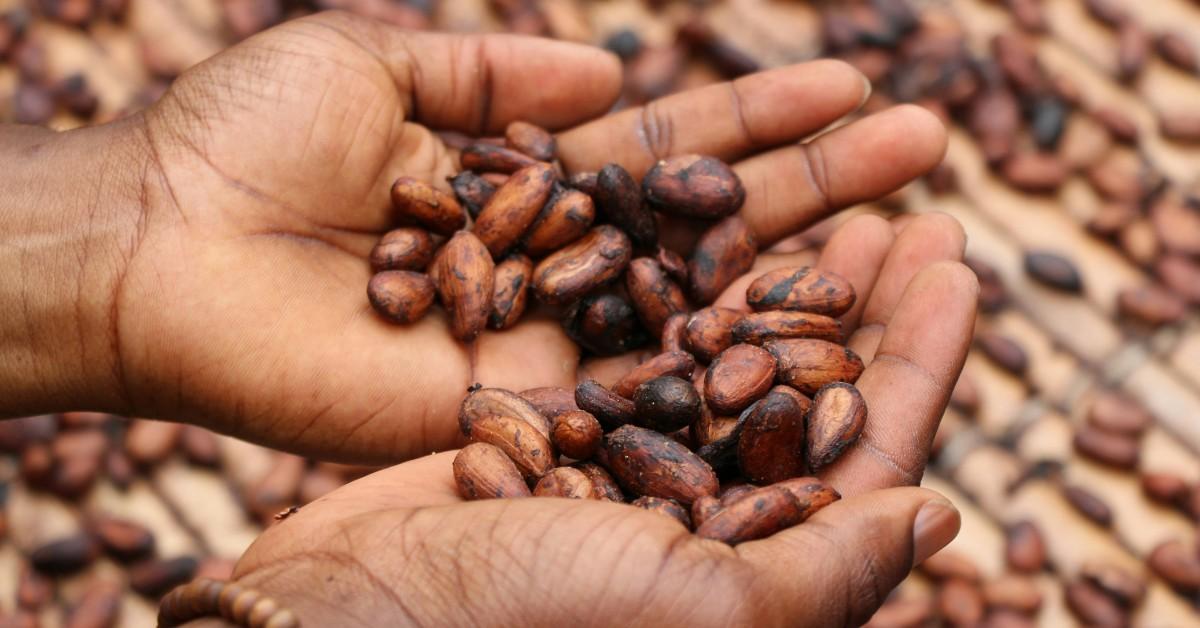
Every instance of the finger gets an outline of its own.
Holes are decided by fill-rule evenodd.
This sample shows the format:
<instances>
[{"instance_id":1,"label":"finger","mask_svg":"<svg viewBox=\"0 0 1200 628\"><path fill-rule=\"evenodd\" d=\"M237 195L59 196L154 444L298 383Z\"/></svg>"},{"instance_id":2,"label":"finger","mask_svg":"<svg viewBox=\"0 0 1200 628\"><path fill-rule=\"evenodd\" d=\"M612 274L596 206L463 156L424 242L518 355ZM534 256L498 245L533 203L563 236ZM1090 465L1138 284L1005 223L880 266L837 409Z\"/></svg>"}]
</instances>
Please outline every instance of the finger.
<instances>
[{"instance_id":1,"label":"finger","mask_svg":"<svg viewBox=\"0 0 1200 628\"><path fill-rule=\"evenodd\" d=\"M359 512L400 507L420 507L446 505L461 502L453 475L452 464L458 450L453 450L422 457L372 473L346 485L320 498L326 507L335 506L340 517L348 517Z\"/></svg>"},{"instance_id":2,"label":"finger","mask_svg":"<svg viewBox=\"0 0 1200 628\"><path fill-rule=\"evenodd\" d=\"M621 66L616 56L599 48L539 38L496 34L449 34L406 31L375 21L342 14L313 18L312 23L337 29L374 50L388 69L405 102L406 118L439 129L456 130L476 135L501 133L512 120L525 120L553 130L576 124L606 112L620 93Z\"/></svg>"},{"instance_id":3,"label":"finger","mask_svg":"<svg viewBox=\"0 0 1200 628\"><path fill-rule=\"evenodd\" d=\"M960 517L953 505L933 491L919 488L897 488L846 499L828 506L804 523L762 540L741 544L735 548L738 554L757 569L762 596L780 604L767 606L782 614L780 624L794 624L798 617L806 618L803 626L862 625L885 600L889 592L905 578L912 567L949 543L959 531Z\"/></svg>"},{"instance_id":4,"label":"finger","mask_svg":"<svg viewBox=\"0 0 1200 628\"><path fill-rule=\"evenodd\" d=\"M976 276L960 262L942 261L929 266L916 275L901 298L883 336L875 356L855 384L866 400L868 418L860 441L821 475L846 495L853 495L878 488L916 484L920 481L936 429L966 356L974 326L978 288Z\"/></svg>"},{"instance_id":5,"label":"finger","mask_svg":"<svg viewBox=\"0 0 1200 628\"><path fill-rule=\"evenodd\" d=\"M890 319L896 309L902 295L915 275L929 264L944 260L961 261L967 238L960 224L953 218L943 214L925 214L913 219L895 239L895 243L884 262L874 287L866 300L862 315L861 326L850 338L848 346L866 361L870 361Z\"/></svg>"},{"instance_id":6,"label":"finger","mask_svg":"<svg viewBox=\"0 0 1200 628\"><path fill-rule=\"evenodd\" d=\"M835 273L847 279L854 288L857 298L852 308L841 317L845 333L850 334L856 327L877 279L881 268L894 241L893 232L889 222L878 216L867 214L854 217L832 234L817 263L818 268Z\"/></svg>"},{"instance_id":7,"label":"finger","mask_svg":"<svg viewBox=\"0 0 1200 628\"><path fill-rule=\"evenodd\" d=\"M910 105L901 105L870 116L821 136L809 143L782 148L753 157L734 166L747 191L742 214L761 244L766 245L815 223L844 207L884 196L931 169L942 159L946 146L946 132L940 121L925 109Z\"/></svg>"},{"instance_id":8,"label":"finger","mask_svg":"<svg viewBox=\"0 0 1200 628\"><path fill-rule=\"evenodd\" d=\"M575 171L596 170L610 162L619 163L638 179L658 160L668 156L690 153L701 153L732 161L754 151L799 140L858 108L868 92L867 83L860 73L842 61L823 60L756 73L733 81L704 87L659 99L641 107L620 112L561 134L558 139L560 157L569 169Z\"/></svg>"}]
</instances>

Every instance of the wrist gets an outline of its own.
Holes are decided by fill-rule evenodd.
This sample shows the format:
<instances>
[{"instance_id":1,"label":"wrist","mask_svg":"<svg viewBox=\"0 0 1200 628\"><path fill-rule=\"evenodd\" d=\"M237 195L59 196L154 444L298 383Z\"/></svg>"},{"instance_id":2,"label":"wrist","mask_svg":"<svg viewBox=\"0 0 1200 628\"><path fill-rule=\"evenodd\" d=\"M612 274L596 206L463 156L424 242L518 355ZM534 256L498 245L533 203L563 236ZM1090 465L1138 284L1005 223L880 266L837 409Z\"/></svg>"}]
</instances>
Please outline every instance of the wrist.
<instances>
[{"instance_id":1,"label":"wrist","mask_svg":"<svg viewBox=\"0 0 1200 628\"><path fill-rule=\"evenodd\" d=\"M124 269L136 251L139 231L145 216L143 182L148 164L140 135L135 131L136 118L105 126L58 133L29 127L0 127L0 265L0 355L0 417L75 409L90 409L122 412L128 409L121 358L121 330L117 307Z\"/></svg>"}]
</instances>

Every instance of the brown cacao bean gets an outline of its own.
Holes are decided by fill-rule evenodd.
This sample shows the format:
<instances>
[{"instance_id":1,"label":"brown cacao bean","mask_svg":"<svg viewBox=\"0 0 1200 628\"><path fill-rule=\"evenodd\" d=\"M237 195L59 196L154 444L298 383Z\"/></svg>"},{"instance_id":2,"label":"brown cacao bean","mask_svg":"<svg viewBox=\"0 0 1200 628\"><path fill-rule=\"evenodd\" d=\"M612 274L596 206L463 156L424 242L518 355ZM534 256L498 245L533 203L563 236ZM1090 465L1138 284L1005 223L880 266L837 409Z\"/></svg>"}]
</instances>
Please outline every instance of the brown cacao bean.
<instances>
[{"instance_id":1,"label":"brown cacao bean","mask_svg":"<svg viewBox=\"0 0 1200 628\"><path fill-rule=\"evenodd\" d=\"M845 313L853 306L856 296L852 285L845 279L833 273L807 267L786 267L773 270L760 276L749 285L746 292L747 303L757 311L778 310L801 311L835 317Z\"/></svg>"},{"instance_id":2,"label":"brown cacao bean","mask_svg":"<svg viewBox=\"0 0 1200 628\"><path fill-rule=\"evenodd\" d=\"M503 450L490 444L482 442L475 442L467 445L460 450L452 464L454 477L460 496L466 500L529 497L531 493L521 473Z\"/></svg>"},{"instance_id":3,"label":"brown cacao bean","mask_svg":"<svg viewBox=\"0 0 1200 628\"><path fill-rule=\"evenodd\" d=\"M1058 290L1075 293L1081 292L1083 287L1082 278L1075 264L1065 257L1049 251L1030 251L1025 254L1023 262L1026 273L1042 284Z\"/></svg>"},{"instance_id":4,"label":"brown cacao bean","mask_svg":"<svg viewBox=\"0 0 1200 628\"><path fill-rule=\"evenodd\" d=\"M540 387L519 392L520 397L531 404L541 415L552 421L560 414L579 409L575 401L574 390L558 387Z\"/></svg>"},{"instance_id":5,"label":"brown cacao bean","mask_svg":"<svg viewBox=\"0 0 1200 628\"><path fill-rule=\"evenodd\" d=\"M513 121L507 127L505 133L506 146L539 161L551 161L555 158L556 148L556 140L548 131L531 123L520 121Z\"/></svg>"},{"instance_id":6,"label":"brown cacao bean","mask_svg":"<svg viewBox=\"0 0 1200 628\"><path fill-rule=\"evenodd\" d=\"M780 382L788 385L805 394L814 394L823 386L835 382L854 383L864 369L863 361L850 349L825 341L813 339L783 339L767 341L763 347L777 359L777 377Z\"/></svg>"},{"instance_id":7,"label":"brown cacao bean","mask_svg":"<svg viewBox=\"0 0 1200 628\"><path fill-rule=\"evenodd\" d=\"M739 215L735 214L720 221L703 232L688 263L689 286L691 295L695 302L702 305L711 303L737 278L752 269L757 253L757 245L749 228Z\"/></svg>"},{"instance_id":8,"label":"brown cacao bean","mask_svg":"<svg viewBox=\"0 0 1200 628\"><path fill-rule=\"evenodd\" d=\"M1028 358L1023 348L1014 340L1009 337L996 332L985 331L977 334L975 338L977 346L982 350L984 354L996 364L1013 375L1020 376L1024 374L1028 364Z\"/></svg>"},{"instance_id":9,"label":"brown cacao bean","mask_svg":"<svg viewBox=\"0 0 1200 628\"><path fill-rule=\"evenodd\" d=\"M1143 493L1152 500L1161 504L1172 505L1178 505L1184 502L1190 493L1190 488L1185 479L1173 473L1157 472L1149 472L1143 471L1140 477L1140 482Z\"/></svg>"},{"instance_id":10,"label":"brown cacao bean","mask_svg":"<svg viewBox=\"0 0 1200 628\"><path fill-rule=\"evenodd\" d=\"M1128 317L1156 327L1176 323L1183 319L1187 312L1187 304L1174 294L1157 285L1151 284L1123 289L1118 295L1118 309L1122 316Z\"/></svg>"},{"instance_id":11,"label":"brown cacao bean","mask_svg":"<svg viewBox=\"0 0 1200 628\"><path fill-rule=\"evenodd\" d=\"M496 446L508 456L526 478L533 479L539 478L554 467L555 459L549 440L537 429L522 419L505 415L485 415L468 423L462 431L474 442L482 442Z\"/></svg>"},{"instance_id":12,"label":"brown cacao bean","mask_svg":"<svg viewBox=\"0 0 1200 628\"><path fill-rule=\"evenodd\" d=\"M704 384L705 398L710 408L717 414L735 414L741 412L753 402L765 395L773 383L776 375L776 360L768 351L756 346L745 344L736 344L721 352L712 362L705 374Z\"/></svg>"},{"instance_id":13,"label":"brown cacao bean","mask_svg":"<svg viewBox=\"0 0 1200 628\"><path fill-rule=\"evenodd\" d=\"M471 392L464 398L459 411L459 425L463 434L470 437L471 427L475 422L494 416L509 417L519 419L531 426L546 439L550 438L552 424L550 419L524 398L505 389L493 388L481 388Z\"/></svg>"},{"instance_id":14,"label":"brown cacao bean","mask_svg":"<svg viewBox=\"0 0 1200 628\"><path fill-rule=\"evenodd\" d=\"M434 301L435 287L429 277L420 273L403 270L389 270L380 272L372 276L367 289L369 302L378 314L390 322L404 325L411 324L422 319Z\"/></svg>"},{"instance_id":15,"label":"brown cacao bean","mask_svg":"<svg viewBox=\"0 0 1200 628\"><path fill-rule=\"evenodd\" d=\"M513 149L486 143L477 143L462 149L460 156L462 168L480 173L497 173L512 174L521 169L537 164L537 160Z\"/></svg>"},{"instance_id":16,"label":"brown cacao bean","mask_svg":"<svg viewBox=\"0 0 1200 628\"><path fill-rule=\"evenodd\" d=\"M688 507L701 495L715 495L718 487L716 476L705 462L685 447L661 433L626 424L607 435L605 441L608 468L623 487L640 496L652 496L673 499Z\"/></svg>"},{"instance_id":17,"label":"brown cacao bean","mask_svg":"<svg viewBox=\"0 0 1200 628\"><path fill-rule=\"evenodd\" d=\"M158 597L177 586L191 580L198 566L198 562L195 558L187 556L161 560L150 560L135 564L128 569L129 585L134 591L149 597Z\"/></svg>"},{"instance_id":18,"label":"brown cacao bean","mask_svg":"<svg viewBox=\"0 0 1200 628\"><path fill-rule=\"evenodd\" d=\"M982 594L978 587L973 583L957 579L951 579L942 583L938 593L938 604L941 614L950 626L958 628L967 628L978 625L982 622L985 610L985 602Z\"/></svg>"},{"instance_id":19,"label":"brown cacao bean","mask_svg":"<svg viewBox=\"0 0 1200 628\"><path fill-rule=\"evenodd\" d=\"M610 163L603 167L598 173L594 198L601 217L625 232L639 249L649 249L655 246L657 239L657 229L653 213L644 203L641 188L629 173L619 165Z\"/></svg>"},{"instance_id":20,"label":"brown cacao bean","mask_svg":"<svg viewBox=\"0 0 1200 628\"><path fill-rule=\"evenodd\" d=\"M1189 548L1182 542L1178 540L1168 540L1155 547L1146 559L1147 564L1151 570L1178 591L1190 595L1200 591L1200 558L1197 557L1195 549Z\"/></svg>"},{"instance_id":21,"label":"brown cacao bean","mask_svg":"<svg viewBox=\"0 0 1200 628\"><path fill-rule=\"evenodd\" d=\"M461 207L454 198L426 183L409 177L400 177L391 187L391 199L398 216L405 220L410 220L438 234L448 236L465 225L466 217Z\"/></svg>"},{"instance_id":22,"label":"brown cacao bean","mask_svg":"<svg viewBox=\"0 0 1200 628\"><path fill-rule=\"evenodd\" d=\"M832 317L804 312L784 311L767 311L747 314L737 321L731 329L734 342L760 345L769 340L780 338L812 338L836 342L843 341L841 322Z\"/></svg>"},{"instance_id":23,"label":"brown cacao bean","mask_svg":"<svg viewBox=\"0 0 1200 628\"><path fill-rule=\"evenodd\" d=\"M475 221L472 231L486 247L493 257L497 258L510 249L526 231L538 216L547 200L554 185L556 175L553 167L544 163L538 163L517 171L494 193Z\"/></svg>"},{"instance_id":24,"label":"brown cacao bean","mask_svg":"<svg viewBox=\"0 0 1200 628\"><path fill-rule=\"evenodd\" d=\"M686 332L689 314L685 312L681 312L670 316L664 324L663 329L661 343L663 353L682 352L688 352Z\"/></svg>"},{"instance_id":25,"label":"brown cacao bean","mask_svg":"<svg viewBox=\"0 0 1200 628\"><path fill-rule=\"evenodd\" d=\"M221 455L219 443L214 433L198 426L188 425L181 431L180 440L180 447L188 461L193 465L215 468L220 464Z\"/></svg>"},{"instance_id":26,"label":"brown cacao bean","mask_svg":"<svg viewBox=\"0 0 1200 628\"><path fill-rule=\"evenodd\" d=\"M660 265L670 278L680 285L688 285L688 273L686 260L679 254L665 247L659 246L656 253L655 259Z\"/></svg>"},{"instance_id":27,"label":"brown cacao bean","mask_svg":"<svg viewBox=\"0 0 1200 628\"><path fill-rule=\"evenodd\" d=\"M634 402L611 391L594 380L588 380L579 384L575 390L575 401L579 408L594 415L599 421L606 432L614 430L635 420L635 407Z\"/></svg>"},{"instance_id":28,"label":"brown cacao bean","mask_svg":"<svg viewBox=\"0 0 1200 628\"><path fill-rule=\"evenodd\" d=\"M980 288L979 297L979 308L986 312L995 312L1002 308L1007 302L1007 293L1000 275L993 266L977 258L967 257L963 261L976 275L979 281Z\"/></svg>"},{"instance_id":29,"label":"brown cacao bean","mask_svg":"<svg viewBox=\"0 0 1200 628\"><path fill-rule=\"evenodd\" d=\"M763 484L771 484L804 475L806 469L804 457L805 425L805 414L793 396L782 392L770 392L747 409L742 423L737 445L737 458L739 467L747 481Z\"/></svg>"},{"instance_id":30,"label":"brown cacao bean","mask_svg":"<svg viewBox=\"0 0 1200 628\"><path fill-rule=\"evenodd\" d=\"M699 497L693 504L690 512L692 525L698 529L709 518L721 509L721 503L719 499L713 496L706 496Z\"/></svg>"},{"instance_id":31,"label":"brown cacao bean","mask_svg":"<svg viewBox=\"0 0 1200 628\"><path fill-rule=\"evenodd\" d=\"M1140 434L1154 423L1154 418L1140 403L1124 394L1112 391L1101 391L1093 399L1087 413L1087 420L1089 424L1103 430L1135 436Z\"/></svg>"},{"instance_id":32,"label":"brown cacao bean","mask_svg":"<svg viewBox=\"0 0 1200 628\"><path fill-rule=\"evenodd\" d=\"M1050 193L1056 191L1067 179L1070 175L1068 168L1056 155L1042 152L1021 152L1013 155L1006 160L1002 172L1006 181L1016 189L1032 193Z\"/></svg>"},{"instance_id":33,"label":"brown cacao bean","mask_svg":"<svg viewBox=\"0 0 1200 628\"><path fill-rule=\"evenodd\" d=\"M1074 449L1081 454L1097 462L1122 469L1134 469L1138 465L1140 446L1139 442L1132 437L1088 426L1077 428L1073 440Z\"/></svg>"},{"instance_id":34,"label":"brown cacao bean","mask_svg":"<svg viewBox=\"0 0 1200 628\"><path fill-rule=\"evenodd\" d=\"M645 176L642 183L646 200L657 209L667 214L698 219L719 219L736 213L745 202L745 190L739 178L727 164L713 157L697 155L682 155L659 161Z\"/></svg>"},{"instance_id":35,"label":"brown cacao bean","mask_svg":"<svg viewBox=\"0 0 1200 628\"><path fill-rule=\"evenodd\" d=\"M598 188L598 172L580 172L571 176L568 182L571 187L587 195L592 198L596 196Z\"/></svg>"},{"instance_id":36,"label":"brown cacao bean","mask_svg":"<svg viewBox=\"0 0 1200 628\"><path fill-rule=\"evenodd\" d=\"M692 526L692 522L687 509L674 500L650 496L642 496L629 503L634 506L669 517L679 522L686 528L690 530Z\"/></svg>"},{"instance_id":37,"label":"brown cacao bean","mask_svg":"<svg viewBox=\"0 0 1200 628\"><path fill-rule=\"evenodd\" d=\"M1150 44L1149 37L1143 28L1133 20L1125 20L1117 28L1117 77L1123 81L1131 81L1140 74L1148 59Z\"/></svg>"},{"instance_id":38,"label":"brown cacao bean","mask_svg":"<svg viewBox=\"0 0 1200 628\"><path fill-rule=\"evenodd\" d=\"M89 585L79 600L69 612L63 624L64 628L110 628L116 624L120 613L123 589L118 583L104 580L96 580Z\"/></svg>"},{"instance_id":39,"label":"brown cacao bean","mask_svg":"<svg viewBox=\"0 0 1200 628\"><path fill-rule=\"evenodd\" d=\"M134 521L109 517L104 517L93 522L91 528L92 532L106 551L115 558L122 561L129 561L145 557L153 553L155 546L155 538L152 532L142 525Z\"/></svg>"},{"instance_id":40,"label":"brown cacao bean","mask_svg":"<svg viewBox=\"0 0 1200 628\"><path fill-rule=\"evenodd\" d=\"M1129 625L1129 618L1125 610L1118 606L1116 602L1103 593L1100 589L1086 582L1080 581L1075 581L1066 585L1064 591L1067 604L1073 613L1089 626L1108 628L1121 628Z\"/></svg>"},{"instance_id":41,"label":"brown cacao bean","mask_svg":"<svg viewBox=\"0 0 1200 628\"><path fill-rule=\"evenodd\" d=\"M432 260L435 247L434 242L428 231L414 227L404 227L387 232L370 253L369 260L372 268L375 272L391 270L423 271Z\"/></svg>"},{"instance_id":42,"label":"brown cacao bean","mask_svg":"<svg viewBox=\"0 0 1200 628\"><path fill-rule=\"evenodd\" d=\"M647 381L636 388L633 395L635 407L635 421L639 426L665 433L672 432L688 426L699 416L701 409L701 399L692 383L679 377L669 376L661 376Z\"/></svg>"},{"instance_id":43,"label":"brown cacao bean","mask_svg":"<svg viewBox=\"0 0 1200 628\"><path fill-rule=\"evenodd\" d=\"M1044 568L1046 560L1046 547L1037 525L1030 521L1020 521L1008 527L1006 533L1005 559L1010 569L1024 573L1034 573L1039 572Z\"/></svg>"},{"instance_id":44,"label":"brown cacao bean","mask_svg":"<svg viewBox=\"0 0 1200 628\"><path fill-rule=\"evenodd\" d=\"M573 499L595 499L595 489L589 477L579 470L571 467L559 467L551 470L539 480L532 494L537 497L557 497Z\"/></svg>"},{"instance_id":45,"label":"brown cacao bean","mask_svg":"<svg viewBox=\"0 0 1200 628\"><path fill-rule=\"evenodd\" d=\"M1113 27L1117 27L1126 20L1128 16L1120 4L1114 0L1085 0L1084 5L1091 16L1108 26Z\"/></svg>"},{"instance_id":46,"label":"brown cacao bean","mask_svg":"<svg viewBox=\"0 0 1200 628\"><path fill-rule=\"evenodd\" d=\"M1014 140L1020 127L1020 108L1016 98L1008 89L992 88L982 92L972 101L968 113L968 127L978 142L988 164L1000 164L1013 152Z\"/></svg>"},{"instance_id":47,"label":"brown cacao bean","mask_svg":"<svg viewBox=\"0 0 1200 628\"><path fill-rule=\"evenodd\" d=\"M1087 561L1080 569L1080 574L1083 579L1100 590L1104 594L1124 607L1135 607L1145 598L1147 590L1147 584L1144 578L1140 575L1132 573L1124 568L1111 563L1092 561Z\"/></svg>"},{"instance_id":48,"label":"brown cacao bean","mask_svg":"<svg viewBox=\"0 0 1200 628\"><path fill-rule=\"evenodd\" d=\"M43 573L53 575L64 575L72 573L81 569L89 564L97 557L99 548L90 535L81 533L39 546L30 553L29 560L33 567Z\"/></svg>"},{"instance_id":49,"label":"brown cacao bean","mask_svg":"<svg viewBox=\"0 0 1200 628\"><path fill-rule=\"evenodd\" d=\"M586 296L571 307L566 314L563 323L568 335L583 348L601 356L619 355L645 344L649 336L642 327L631 304L623 297L618 294L603 293Z\"/></svg>"},{"instance_id":50,"label":"brown cacao bean","mask_svg":"<svg viewBox=\"0 0 1200 628\"><path fill-rule=\"evenodd\" d=\"M719 495L721 507L724 507L738 500L745 495L759 487L750 484L742 483L736 483L723 487Z\"/></svg>"},{"instance_id":51,"label":"brown cacao bean","mask_svg":"<svg viewBox=\"0 0 1200 628\"><path fill-rule=\"evenodd\" d=\"M581 410L573 410L558 414L554 418L553 428L551 434L551 442L561 454L577 460L584 460L590 458L596 451L600 445L603 433L600 423L594 416Z\"/></svg>"},{"instance_id":52,"label":"brown cacao bean","mask_svg":"<svg viewBox=\"0 0 1200 628\"><path fill-rule=\"evenodd\" d=\"M1092 116L1104 126L1115 140L1129 144L1136 144L1139 132L1136 122L1124 112L1114 107L1108 106L1095 107L1091 112Z\"/></svg>"},{"instance_id":53,"label":"brown cacao bean","mask_svg":"<svg viewBox=\"0 0 1200 628\"><path fill-rule=\"evenodd\" d=\"M656 337L661 337L663 327L670 316L687 312L688 308L682 289L671 280L660 265L654 259L643 257L631 260L625 274L626 286L634 307L647 330Z\"/></svg>"},{"instance_id":54,"label":"brown cacao bean","mask_svg":"<svg viewBox=\"0 0 1200 628\"><path fill-rule=\"evenodd\" d=\"M575 467L588 476L593 485L596 499L618 502L625 502L624 496L614 478L600 465L590 462L576 463Z\"/></svg>"},{"instance_id":55,"label":"brown cacao bean","mask_svg":"<svg viewBox=\"0 0 1200 628\"><path fill-rule=\"evenodd\" d=\"M527 253L535 257L541 257L577 240L588 232L595 219L595 208L592 198L580 191L565 188L558 191L547 201L524 237L524 246Z\"/></svg>"},{"instance_id":56,"label":"brown cacao bean","mask_svg":"<svg viewBox=\"0 0 1200 628\"><path fill-rule=\"evenodd\" d=\"M1193 305L1200 305L1200 263L1193 262L1185 256L1179 255L1165 255L1155 265L1155 271L1165 286L1177 295Z\"/></svg>"},{"instance_id":57,"label":"brown cacao bean","mask_svg":"<svg viewBox=\"0 0 1200 628\"><path fill-rule=\"evenodd\" d=\"M815 478L797 478L750 491L708 518L696 531L697 536L720 541L731 545L768 536L782 530L801 523L822 508L841 497L836 491Z\"/></svg>"},{"instance_id":58,"label":"brown cacao bean","mask_svg":"<svg viewBox=\"0 0 1200 628\"><path fill-rule=\"evenodd\" d=\"M591 230L588 235L547 257L538 264L534 272L534 288L540 300L551 305L564 304L579 298L592 289L617 278L630 262L632 252L630 240L623 232L609 225L602 225Z\"/></svg>"},{"instance_id":59,"label":"brown cacao bean","mask_svg":"<svg viewBox=\"0 0 1200 628\"><path fill-rule=\"evenodd\" d=\"M935 617L935 611L932 596L901 596L891 595L864 626L864 628L916 628L929 625Z\"/></svg>"},{"instance_id":60,"label":"brown cacao bean","mask_svg":"<svg viewBox=\"0 0 1200 628\"><path fill-rule=\"evenodd\" d=\"M506 329L516 324L526 309L528 289L533 269L532 263L528 257L514 253L502 262L496 265L493 283L493 294L489 319L489 327L499 330Z\"/></svg>"},{"instance_id":61,"label":"brown cacao bean","mask_svg":"<svg viewBox=\"0 0 1200 628\"><path fill-rule=\"evenodd\" d=\"M732 326L745 315L742 311L716 306L703 308L692 315L687 324L688 345L700 362L709 363L720 353L733 345Z\"/></svg>"},{"instance_id":62,"label":"brown cacao bean","mask_svg":"<svg viewBox=\"0 0 1200 628\"><path fill-rule=\"evenodd\" d=\"M1110 508L1099 496L1088 490L1078 486L1064 486L1063 495L1072 506L1081 514L1098 525L1105 527L1111 526L1113 514Z\"/></svg>"},{"instance_id":63,"label":"brown cacao bean","mask_svg":"<svg viewBox=\"0 0 1200 628\"><path fill-rule=\"evenodd\" d=\"M1189 206L1186 202L1172 198L1162 197L1150 208L1150 218L1157 234L1168 251L1185 255L1196 256L1200 255L1200 207Z\"/></svg>"},{"instance_id":64,"label":"brown cacao bean","mask_svg":"<svg viewBox=\"0 0 1200 628\"><path fill-rule=\"evenodd\" d=\"M452 334L456 339L465 342L473 340L486 325L490 312L494 286L494 262L486 247L473 233L460 230L442 248L434 263L437 270L435 285L443 306L449 314Z\"/></svg>"},{"instance_id":65,"label":"brown cacao bean","mask_svg":"<svg viewBox=\"0 0 1200 628\"><path fill-rule=\"evenodd\" d=\"M1042 603L1042 595L1036 583L1031 577L1007 574L984 584L982 592L987 605L992 608L1005 608L1028 614L1036 614Z\"/></svg>"},{"instance_id":66,"label":"brown cacao bean","mask_svg":"<svg viewBox=\"0 0 1200 628\"><path fill-rule=\"evenodd\" d=\"M456 175L447 179L451 186L457 199L466 210L472 219L477 218L483 208L495 193L497 187L481 176L469 170L465 170Z\"/></svg>"},{"instance_id":67,"label":"brown cacao bean","mask_svg":"<svg viewBox=\"0 0 1200 628\"><path fill-rule=\"evenodd\" d=\"M807 458L810 469L818 470L831 463L859 438L865 425L867 410L865 400L853 385L842 382L835 382L822 387L813 398L812 406L808 414L807 443Z\"/></svg>"}]
</instances>

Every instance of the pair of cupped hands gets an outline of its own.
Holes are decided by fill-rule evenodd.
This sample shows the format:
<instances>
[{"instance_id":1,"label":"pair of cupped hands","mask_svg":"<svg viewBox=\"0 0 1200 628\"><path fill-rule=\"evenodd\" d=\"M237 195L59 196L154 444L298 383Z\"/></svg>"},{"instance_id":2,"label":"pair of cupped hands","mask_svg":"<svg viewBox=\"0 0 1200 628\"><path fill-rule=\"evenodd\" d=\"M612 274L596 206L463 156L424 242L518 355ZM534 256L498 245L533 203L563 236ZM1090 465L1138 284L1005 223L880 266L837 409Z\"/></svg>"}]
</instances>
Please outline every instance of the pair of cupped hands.
<instances>
[{"instance_id":1,"label":"pair of cupped hands","mask_svg":"<svg viewBox=\"0 0 1200 628\"><path fill-rule=\"evenodd\" d=\"M517 390L551 385L571 387L584 375L610 378L636 362L634 356L587 363L551 316L529 315L510 331L486 332L470 346L456 343L440 313L407 328L388 325L367 304L368 252L393 221L387 190L403 174L439 184L456 171L457 155L438 134L497 135L514 119L555 130L562 164L570 171L592 170L616 161L638 178L661 157L686 153L710 154L732 163L748 191L742 214L764 249L750 275L812 258L810 253L768 248L847 206L889 193L941 161L946 135L937 118L913 106L897 106L803 141L862 106L870 87L858 72L840 61L817 61L763 72L606 115L621 91L621 67L614 56L592 47L515 36L412 33L336 12L297 20L253 37L186 72L150 110L105 127L62 134L63 149L104 144L117 166L95 174L116 202L108 213L89 213L94 263L77 293L80 350L66 352L53 396L22 398L22 411L80 407L182 421L313 457L364 464L403 462L338 489L266 531L238 562L236 578L292 607L307 625L849 625L864 622L912 566L950 542L958 528L958 512L937 494L918 487L937 424L965 357L974 322L977 282L962 262L965 234L953 219L933 213L894 223L870 215L849 219L829 237L815 265L846 277L857 290L857 304L842 319L851 347L868 365L857 384L868 402L869 420L859 444L821 475L845 496L801 526L734 548L694 537L668 517L612 502L541 499L463 502L456 493L450 463L459 445L456 408L471 383ZM717 304L743 308L747 276L730 287ZM677 240L700 227L676 224Z\"/></svg>"}]
</instances>

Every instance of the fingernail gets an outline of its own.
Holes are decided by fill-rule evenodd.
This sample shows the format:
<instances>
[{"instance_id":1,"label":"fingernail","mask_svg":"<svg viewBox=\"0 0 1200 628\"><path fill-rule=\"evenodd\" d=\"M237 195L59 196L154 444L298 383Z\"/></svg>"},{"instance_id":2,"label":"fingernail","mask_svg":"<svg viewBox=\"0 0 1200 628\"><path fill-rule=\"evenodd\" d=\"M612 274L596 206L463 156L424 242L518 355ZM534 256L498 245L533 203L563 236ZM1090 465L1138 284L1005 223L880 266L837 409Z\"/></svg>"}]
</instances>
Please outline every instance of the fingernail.
<instances>
[{"instance_id":1,"label":"fingernail","mask_svg":"<svg viewBox=\"0 0 1200 628\"><path fill-rule=\"evenodd\" d=\"M864 90L863 95L858 107L862 107L870 97L873 91L873 87L871 82L865 74L859 74L864 84Z\"/></svg>"},{"instance_id":2,"label":"fingernail","mask_svg":"<svg viewBox=\"0 0 1200 628\"><path fill-rule=\"evenodd\" d=\"M923 505L916 516L913 527L914 545L914 565L919 564L951 542L957 534L960 524L960 517L956 508L947 500L939 498L930 501Z\"/></svg>"}]
</instances>

